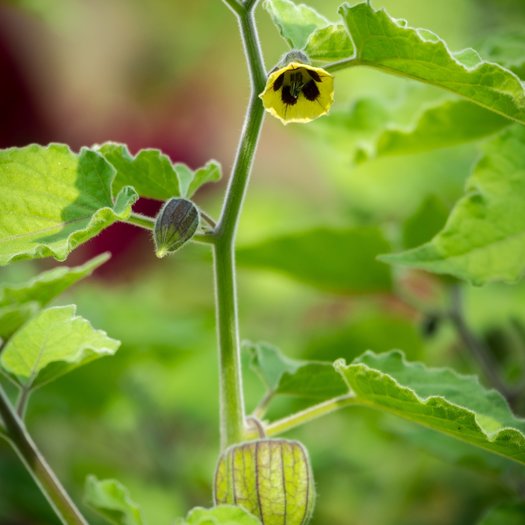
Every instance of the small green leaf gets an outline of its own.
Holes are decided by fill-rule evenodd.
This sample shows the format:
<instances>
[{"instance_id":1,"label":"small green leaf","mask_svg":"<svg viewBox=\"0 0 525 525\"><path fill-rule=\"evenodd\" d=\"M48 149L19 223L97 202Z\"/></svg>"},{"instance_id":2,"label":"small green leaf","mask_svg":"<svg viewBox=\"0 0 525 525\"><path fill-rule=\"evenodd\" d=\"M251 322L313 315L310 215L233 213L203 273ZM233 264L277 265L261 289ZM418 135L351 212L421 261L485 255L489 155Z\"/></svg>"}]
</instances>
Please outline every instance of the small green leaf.
<instances>
[{"instance_id":1,"label":"small green leaf","mask_svg":"<svg viewBox=\"0 0 525 525\"><path fill-rule=\"evenodd\" d=\"M331 25L314 30L309 36L303 50L311 60L326 61L335 61L344 59L350 57L354 52L354 47L346 29L342 24L329 24Z\"/></svg>"},{"instance_id":2,"label":"small green leaf","mask_svg":"<svg viewBox=\"0 0 525 525\"><path fill-rule=\"evenodd\" d=\"M293 49L302 49L311 60L328 61L335 61L351 56L354 51L353 45L346 29L343 24L333 24L314 9L304 4L297 4L290 0L265 0L263 5L270 15L281 35Z\"/></svg>"},{"instance_id":3,"label":"small green leaf","mask_svg":"<svg viewBox=\"0 0 525 525\"><path fill-rule=\"evenodd\" d=\"M525 503L518 501L511 503L503 503L492 508L488 512L481 520L478 525L523 525L525 522Z\"/></svg>"},{"instance_id":4,"label":"small green leaf","mask_svg":"<svg viewBox=\"0 0 525 525\"><path fill-rule=\"evenodd\" d=\"M347 390L343 381L329 362L293 360L285 356L275 347L266 343L248 343L247 348L252 354L251 365L271 393L275 395L284 395L311 399L318 402L345 394Z\"/></svg>"},{"instance_id":5,"label":"small green leaf","mask_svg":"<svg viewBox=\"0 0 525 525\"><path fill-rule=\"evenodd\" d=\"M126 145L109 142L101 145L96 148L116 170L117 174L113 186L113 191L116 192L128 185L133 187L140 196L160 200L166 200L172 197L191 197L200 187L208 182L218 181L221 177L220 165L215 161L210 161L204 166L195 171L181 163L173 164L167 155L156 149L145 149L138 152L135 156L131 155Z\"/></svg>"},{"instance_id":6,"label":"small green leaf","mask_svg":"<svg viewBox=\"0 0 525 525\"><path fill-rule=\"evenodd\" d=\"M359 64L378 68L387 72L428 83L448 90L503 116L525 123L525 89L519 78L512 72L494 63L482 61L478 54L473 50L463 51L454 55L440 38L429 31L408 27L404 21L393 19L383 9L375 10L367 2L355 5L343 4L339 11L349 31L356 49L354 65Z\"/></svg>"},{"instance_id":7,"label":"small green leaf","mask_svg":"<svg viewBox=\"0 0 525 525\"><path fill-rule=\"evenodd\" d=\"M407 363L399 350L383 354L368 352L348 365L338 360L334 366L346 381L349 389L356 395L356 402L383 411L388 412L500 455L517 462L525 464L525 421L514 416L504 398L494 390L486 390L474 376L459 375L451 370L427 368L422 363Z\"/></svg>"},{"instance_id":8,"label":"small green leaf","mask_svg":"<svg viewBox=\"0 0 525 525\"><path fill-rule=\"evenodd\" d=\"M0 185L2 189L2 208L0 212L0 266L16 260L51 256L63 261L70 252L80 244L87 241L118 220L125 220L131 212L131 207L138 196L127 186L113 200L111 186L115 171L101 156L84 148L77 156L65 145L53 144L48 146L32 145L22 148L11 148L0 152Z\"/></svg>"},{"instance_id":9,"label":"small green leaf","mask_svg":"<svg viewBox=\"0 0 525 525\"><path fill-rule=\"evenodd\" d=\"M220 505L209 509L197 507L191 510L185 520L180 520L176 525L261 525L260 520L240 507L230 505Z\"/></svg>"},{"instance_id":10,"label":"small green leaf","mask_svg":"<svg viewBox=\"0 0 525 525\"><path fill-rule=\"evenodd\" d=\"M423 269L432 272L449 274L476 284L482 284L495 281L514 282L521 278L525 270L525 202L523 198L525 191L525 127L514 126L485 145L483 155L468 182L466 195L457 203L445 226L430 242L416 248L396 254L380 256L385 262Z\"/></svg>"},{"instance_id":11,"label":"small green leaf","mask_svg":"<svg viewBox=\"0 0 525 525\"><path fill-rule=\"evenodd\" d=\"M21 385L28 390L42 385L74 369L106 355L113 355L121 343L108 337L105 332L93 328L88 321L75 315L76 307L70 304L69 306L53 307L42 311L16 332L3 349L0 359L0 365Z\"/></svg>"},{"instance_id":12,"label":"small green leaf","mask_svg":"<svg viewBox=\"0 0 525 525\"><path fill-rule=\"evenodd\" d=\"M140 508L131 498L127 489L121 483L114 479L100 480L91 475L86 479L85 492L85 503L94 509L110 523L116 525L144 525Z\"/></svg>"},{"instance_id":13,"label":"small green leaf","mask_svg":"<svg viewBox=\"0 0 525 525\"><path fill-rule=\"evenodd\" d=\"M174 165L175 170L179 179L182 197L191 198L201 186L209 182L216 182L220 180L222 175L220 164L214 160L209 161L203 166L194 171L189 169L185 164L178 163Z\"/></svg>"},{"instance_id":14,"label":"small green leaf","mask_svg":"<svg viewBox=\"0 0 525 525\"><path fill-rule=\"evenodd\" d=\"M278 28L281 35L293 49L300 49L304 47L307 42L309 36L316 30L327 26L331 23L314 9L304 4L297 5L292 0L265 0L263 6L270 15L274 23Z\"/></svg>"},{"instance_id":15,"label":"small green leaf","mask_svg":"<svg viewBox=\"0 0 525 525\"><path fill-rule=\"evenodd\" d=\"M240 247L238 251L238 261L241 266L264 268L278 271L306 283L328 291L347 294L381 292L391 290L391 273L384 265L375 261L376 257L388 244L381 230L375 227L341 228L319 227L315 229L282 235L250 246ZM337 254L330 257L326 254Z\"/></svg>"},{"instance_id":16,"label":"small green leaf","mask_svg":"<svg viewBox=\"0 0 525 525\"><path fill-rule=\"evenodd\" d=\"M65 290L80 280L91 275L93 271L109 259L110 253L104 253L79 266L70 268L66 267L59 267L43 272L25 283L0 286L0 337L6 339L10 336L23 324L40 309Z\"/></svg>"},{"instance_id":17,"label":"small green leaf","mask_svg":"<svg viewBox=\"0 0 525 525\"><path fill-rule=\"evenodd\" d=\"M478 140L498 132L512 124L510 120L470 102L465 100L449 100L428 108L423 111L414 125L407 129L386 128L376 139L373 153L361 150L357 154L360 161L370 157L379 157L393 155L403 155L419 153L435 149L451 147Z\"/></svg>"},{"instance_id":18,"label":"small green leaf","mask_svg":"<svg viewBox=\"0 0 525 525\"><path fill-rule=\"evenodd\" d=\"M282 376L287 372L292 373L296 371L301 365L300 361L291 359L282 354L278 348L270 344L262 342L254 343L246 341L243 344L243 350L249 352L251 356L250 367L257 373L261 380L269 391L273 391L277 389Z\"/></svg>"},{"instance_id":19,"label":"small green leaf","mask_svg":"<svg viewBox=\"0 0 525 525\"><path fill-rule=\"evenodd\" d=\"M89 277L96 269L109 260L111 254L107 252L93 258L81 265L74 267L61 266L41 273L25 283L0 286L0 306L16 304L21 304L33 301L42 306L46 305L65 290L84 278Z\"/></svg>"},{"instance_id":20,"label":"small green leaf","mask_svg":"<svg viewBox=\"0 0 525 525\"><path fill-rule=\"evenodd\" d=\"M38 303L32 302L21 304L17 304L9 306L4 306L0 307L0 339L7 340L21 326L31 318L35 313L39 311Z\"/></svg>"}]
</instances>

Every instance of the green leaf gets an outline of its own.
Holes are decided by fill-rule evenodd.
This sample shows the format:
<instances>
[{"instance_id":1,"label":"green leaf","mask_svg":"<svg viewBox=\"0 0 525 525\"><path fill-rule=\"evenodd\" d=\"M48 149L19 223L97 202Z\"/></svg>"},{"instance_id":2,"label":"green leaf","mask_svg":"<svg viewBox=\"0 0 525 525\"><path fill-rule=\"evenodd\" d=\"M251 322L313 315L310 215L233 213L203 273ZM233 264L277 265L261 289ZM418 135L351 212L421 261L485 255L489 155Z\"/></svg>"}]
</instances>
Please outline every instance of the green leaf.
<instances>
[{"instance_id":1,"label":"green leaf","mask_svg":"<svg viewBox=\"0 0 525 525\"><path fill-rule=\"evenodd\" d=\"M7 340L21 326L31 318L39 309L38 304L34 302L30 302L28 303L0 307L0 339Z\"/></svg>"},{"instance_id":2,"label":"green leaf","mask_svg":"<svg viewBox=\"0 0 525 525\"><path fill-rule=\"evenodd\" d=\"M93 508L109 522L115 525L144 525L140 508L131 498L127 489L121 483L114 479L100 480L91 475L86 479L85 492L85 500L86 504Z\"/></svg>"},{"instance_id":3,"label":"green leaf","mask_svg":"<svg viewBox=\"0 0 525 525\"><path fill-rule=\"evenodd\" d=\"M238 261L241 266L264 268L278 271L306 283L328 291L344 294L382 292L391 290L391 273L385 266L375 260L377 255L389 245L378 227L342 228L319 227L310 230L287 234L238 249Z\"/></svg>"},{"instance_id":4,"label":"green leaf","mask_svg":"<svg viewBox=\"0 0 525 525\"><path fill-rule=\"evenodd\" d=\"M220 164L214 160L209 161L203 166L194 171L189 169L185 164L178 163L174 165L175 170L179 178L181 189L181 196L191 198L200 187L209 182L216 182L220 180L222 175Z\"/></svg>"},{"instance_id":5,"label":"green leaf","mask_svg":"<svg viewBox=\"0 0 525 525\"><path fill-rule=\"evenodd\" d=\"M12 335L16 330L38 311L66 289L73 285L80 280L91 275L93 271L109 259L110 253L104 253L79 266L70 268L66 267L58 267L42 273L25 283L0 286L0 337L6 339Z\"/></svg>"},{"instance_id":6,"label":"green leaf","mask_svg":"<svg viewBox=\"0 0 525 525\"><path fill-rule=\"evenodd\" d=\"M70 252L80 244L87 241L118 220L125 220L130 214L132 205L138 196L127 186L113 199L110 188L115 171L101 156L84 148L77 156L65 145L53 144L48 146L32 145L22 148L11 148L0 152L0 185L2 189L2 209L0 213L0 266L15 260L52 256L59 260L64 260Z\"/></svg>"},{"instance_id":7,"label":"green leaf","mask_svg":"<svg viewBox=\"0 0 525 525\"><path fill-rule=\"evenodd\" d=\"M297 5L292 0L265 0L263 6L270 15L274 23L278 28L281 35L288 43L291 48L296 49L300 49L304 47L307 42L309 36L316 30L327 26L331 23L314 9L304 4Z\"/></svg>"},{"instance_id":8,"label":"green leaf","mask_svg":"<svg viewBox=\"0 0 525 525\"><path fill-rule=\"evenodd\" d=\"M525 421L514 416L503 397L494 390L486 390L474 376L459 375L451 370L427 368L422 363L407 363L399 350L383 354L368 352L348 365L339 360L333 365L342 375L351 391L355 393L357 403L396 415L518 462L525 464Z\"/></svg>"},{"instance_id":9,"label":"green leaf","mask_svg":"<svg viewBox=\"0 0 525 525\"><path fill-rule=\"evenodd\" d=\"M283 355L277 348L265 343L259 343L246 345L252 355L251 366L261 378L270 393L277 395L284 395L311 399L318 402L345 394L347 389L340 377L329 362L292 360Z\"/></svg>"},{"instance_id":10,"label":"green leaf","mask_svg":"<svg viewBox=\"0 0 525 525\"><path fill-rule=\"evenodd\" d=\"M353 55L354 51L354 47L346 29L343 24L332 24L315 30L310 34L304 47L304 51L311 60L326 61L335 61L344 59Z\"/></svg>"},{"instance_id":11,"label":"green leaf","mask_svg":"<svg viewBox=\"0 0 525 525\"><path fill-rule=\"evenodd\" d=\"M408 249L421 244L427 241L436 235L443 227L447 219L449 211L443 202L435 196L431 195L425 199L417 209L404 223L402 227L402 241L403 247Z\"/></svg>"},{"instance_id":12,"label":"green leaf","mask_svg":"<svg viewBox=\"0 0 525 525\"><path fill-rule=\"evenodd\" d=\"M525 503L517 501L512 503L503 503L492 508L488 512L477 525L523 525L525 522Z\"/></svg>"},{"instance_id":13,"label":"green leaf","mask_svg":"<svg viewBox=\"0 0 525 525\"><path fill-rule=\"evenodd\" d=\"M268 390L272 391L276 390L282 377L286 372L293 373L300 367L300 361L289 358L282 354L278 348L263 342L254 343L246 341L243 344L243 349L249 353L251 357L250 367L259 375L261 380Z\"/></svg>"},{"instance_id":14,"label":"green leaf","mask_svg":"<svg viewBox=\"0 0 525 525\"><path fill-rule=\"evenodd\" d=\"M432 272L449 274L476 284L482 284L494 281L514 282L520 279L525 269L525 190L525 127L516 126L506 131L485 145L484 153L467 184L467 193L456 205L443 229L430 242L411 250L379 257L385 262L423 269Z\"/></svg>"},{"instance_id":15,"label":"green leaf","mask_svg":"<svg viewBox=\"0 0 525 525\"><path fill-rule=\"evenodd\" d=\"M34 301L40 306L44 306L67 289L79 281L91 275L96 269L109 260L111 254L107 252L93 258L81 265L74 267L61 266L41 273L25 283L4 285L0 287L0 306L16 304L21 304Z\"/></svg>"},{"instance_id":16,"label":"green leaf","mask_svg":"<svg viewBox=\"0 0 525 525\"><path fill-rule=\"evenodd\" d=\"M378 68L387 72L435 85L462 96L490 110L512 119L525 123L525 89L519 78L512 72L494 63L484 62L473 49L454 54L447 47L444 41L429 31L408 27L405 21L393 19L383 9L375 10L367 2L352 6L343 3L339 11L349 31L356 49L355 59L353 65L364 65Z\"/></svg>"},{"instance_id":17,"label":"green leaf","mask_svg":"<svg viewBox=\"0 0 525 525\"><path fill-rule=\"evenodd\" d=\"M525 34L522 30L512 31L507 31L501 34L496 34L484 39L480 46L479 50L482 55L486 56L491 60L503 65L518 75L521 79L525 79Z\"/></svg>"},{"instance_id":18,"label":"green leaf","mask_svg":"<svg viewBox=\"0 0 525 525\"><path fill-rule=\"evenodd\" d=\"M121 342L109 338L104 331L94 329L87 320L75 315L76 309L74 305L58 307L52 307L42 311L16 332L6 345L0 357L0 364L13 379L27 390L40 386L74 369L106 355L114 355Z\"/></svg>"},{"instance_id":19,"label":"green leaf","mask_svg":"<svg viewBox=\"0 0 525 525\"><path fill-rule=\"evenodd\" d=\"M113 186L113 191L117 192L126 186L132 186L140 196L160 200L166 200L172 197L180 196L189 198L205 183L218 181L221 177L221 167L216 161L210 161L204 166L194 171L182 163L173 164L167 155L156 149L145 149L132 156L126 145L108 142L97 147L97 151L102 154L105 158L115 169L117 173Z\"/></svg>"},{"instance_id":20,"label":"green leaf","mask_svg":"<svg viewBox=\"0 0 525 525\"><path fill-rule=\"evenodd\" d=\"M416 123L408 129L385 129L376 139L373 153L362 150L357 154L360 161L370 158L392 155L403 155L419 153L435 149L451 147L478 140L498 132L512 124L510 120L470 102L465 100L448 100L437 105L426 109L420 114Z\"/></svg>"},{"instance_id":21,"label":"green leaf","mask_svg":"<svg viewBox=\"0 0 525 525\"><path fill-rule=\"evenodd\" d=\"M185 520L180 520L176 525L261 525L260 520L240 507L229 505L221 505L210 509L201 508L199 507L192 509Z\"/></svg>"},{"instance_id":22,"label":"green leaf","mask_svg":"<svg viewBox=\"0 0 525 525\"><path fill-rule=\"evenodd\" d=\"M265 0L263 5L270 15L281 35L293 49L302 49L311 60L328 61L333 61L347 58L353 54L354 48L347 31L343 24L336 24L332 23L312 8L304 4L297 4L290 0Z\"/></svg>"}]
</instances>

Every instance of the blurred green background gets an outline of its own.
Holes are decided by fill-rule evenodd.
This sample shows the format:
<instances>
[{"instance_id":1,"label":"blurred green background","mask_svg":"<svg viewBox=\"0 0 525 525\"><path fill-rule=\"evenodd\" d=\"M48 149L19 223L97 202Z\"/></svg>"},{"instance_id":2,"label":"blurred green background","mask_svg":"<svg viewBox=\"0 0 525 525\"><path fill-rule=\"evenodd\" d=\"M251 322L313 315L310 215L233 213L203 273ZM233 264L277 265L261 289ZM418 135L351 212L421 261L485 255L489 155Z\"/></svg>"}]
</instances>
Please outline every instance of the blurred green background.
<instances>
[{"instance_id":1,"label":"blurred green background","mask_svg":"<svg viewBox=\"0 0 525 525\"><path fill-rule=\"evenodd\" d=\"M113 252L113 259L92 278L59 299L58 304L78 303L79 313L123 343L116 357L102 359L43 388L31 399L27 423L50 462L75 498L80 499L86 474L117 478L127 485L150 525L168 525L194 505L211 506L211 482L218 449L218 390L211 261L208 247L192 245L173 257L157 262L148 235L127 226L116 226L72 255L71 265L108 248ZM213 157L221 162L226 175L232 163L248 96L248 78L234 18L220 0L20 0L0 3L0 146L59 141L75 147L111 140L127 142L133 152L142 147L159 147L175 160L196 167ZM441 91L359 67L337 74L333 118L324 118L308 126L289 125L267 118L239 231L240 246L317 225L356 226L380 225L395 245L403 225L430 198L447 211L461 195L464 181L480 152L472 145L354 165L355 149L387 121L408 126L422 106L444 97ZM312 455L319 497L313 525L474 525L490 505L524 492L512 465L396 419L354 407L289 434L304 441ZM272 342L293 357L349 360L370 348L378 352L400 347L411 358L468 372L477 372L446 325L430 338L422 334L423 317L393 294L330 294L271 271L239 268L238 281L242 338ZM524 28L524 0L373 1L414 26L429 28L445 39L452 49L480 47L497 33ZM0 441L0 525L54 525L58 522L7 444ZM525 287L489 287L467 290L468 316L479 333L496 342L508 335L507 327L525 323ZM272 67L287 49L267 15L260 9L257 15L267 67ZM0 270L0 280L13 283L54 264L47 260L37 264L19 263ZM197 194L197 202L213 215L218 215L226 180ZM245 384L248 408L253 409L264 390L247 366ZM308 3L336 21L338 1L312 0ZM298 404L292 399L278 402L269 415L285 414ZM140 209L153 214L158 204L142 201Z\"/></svg>"}]
</instances>

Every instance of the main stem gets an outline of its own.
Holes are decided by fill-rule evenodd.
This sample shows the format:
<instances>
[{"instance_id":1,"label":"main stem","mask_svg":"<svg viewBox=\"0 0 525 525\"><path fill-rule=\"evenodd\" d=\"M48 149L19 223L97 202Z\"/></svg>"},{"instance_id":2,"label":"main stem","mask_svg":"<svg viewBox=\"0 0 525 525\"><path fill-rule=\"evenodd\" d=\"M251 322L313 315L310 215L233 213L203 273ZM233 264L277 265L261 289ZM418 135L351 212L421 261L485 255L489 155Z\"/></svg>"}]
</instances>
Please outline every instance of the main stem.
<instances>
[{"instance_id":1,"label":"main stem","mask_svg":"<svg viewBox=\"0 0 525 525\"><path fill-rule=\"evenodd\" d=\"M220 393L221 445L223 449L244 439L245 435L245 415L240 357L240 342L238 321L234 250L235 238L239 217L247 187L264 115L264 110L258 95L263 89L266 76L253 17L253 12L257 2L251 2L249 6L236 6L235 12L238 19L251 81L251 96L221 215L214 236L214 264L219 353Z\"/></svg>"},{"instance_id":2,"label":"main stem","mask_svg":"<svg viewBox=\"0 0 525 525\"><path fill-rule=\"evenodd\" d=\"M89 525L71 499L42 455L26 430L23 422L15 412L4 390L0 386L0 416L4 423L8 440L20 457L22 461L47 499L57 515L65 525Z\"/></svg>"}]
</instances>

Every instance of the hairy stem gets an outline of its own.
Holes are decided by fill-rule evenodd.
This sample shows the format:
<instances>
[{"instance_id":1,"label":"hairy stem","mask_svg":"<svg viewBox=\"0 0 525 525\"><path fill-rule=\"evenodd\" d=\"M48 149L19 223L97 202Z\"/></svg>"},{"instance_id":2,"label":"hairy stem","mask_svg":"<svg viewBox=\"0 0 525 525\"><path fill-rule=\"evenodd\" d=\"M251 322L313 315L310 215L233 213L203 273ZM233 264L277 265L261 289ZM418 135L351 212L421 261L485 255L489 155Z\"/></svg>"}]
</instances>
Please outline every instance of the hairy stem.
<instances>
[{"instance_id":1,"label":"hairy stem","mask_svg":"<svg viewBox=\"0 0 525 525\"><path fill-rule=\"evenodd\" d=\"M265 111L258 96L263 87L266 76L253 15L253 9L256 3L252 2L250 7L244 6L233 9L237 15L251 80L251 96L237 152L220 218L214 236L214 264L218 339L219 345L221 443L223 448L243 440L245 433L245 416L240 359L240 343L237 308L234 243L239 217L247 187ZM233 8L238 3L227 0L228 5Z\"/></svg>"},{"instance_id":2,"label":"hairy stem","mask_svg":"<svg viewBox=\"0 0 525 525\"><path fill-rule=\"evenodd\" d=\"M136 212L132 212L131 214L125 222L151 231L154 229L155 219L145 215Z\"/></svg>"},{"instance_id":3,"label":"hairy stem","mask_svg":"<svg viewBox=\"0 0 525 525\"><path fill-rule=\"evenodd\" d=\"M299 426L303 425L320 417L349 406L358 404L358 401L354 394L348 394L334 398L318 404L279 420L273 422L264 426L265 434L269 436L281 434ZM256 430L251 430L249 434L250 439L257 436Z\"/></svg>"},{"instance_id":4,"label":"hairy stem","mask_svg":"<svg viewBox=\"0 0 525 525\"><path fill-rule=\"evenodd\" d=\"M355 57L352 57L344 59L329 64L324 67L325 70L332 73L350 67L361 65L361 62Z\"/></svg>"},{"instance_id":5,"label":"hairy stem","mask_svg":"<svg viewBox=\"0 0 525 525\"><path fill-rule=\"evenodd\" d=\"M4 390L0 386L0 416L4 423L7 439L17 453L57 515L65 525L89 525L69 496L29 435L23 422L15 412Z\"/></svg>"}]
</instances>

